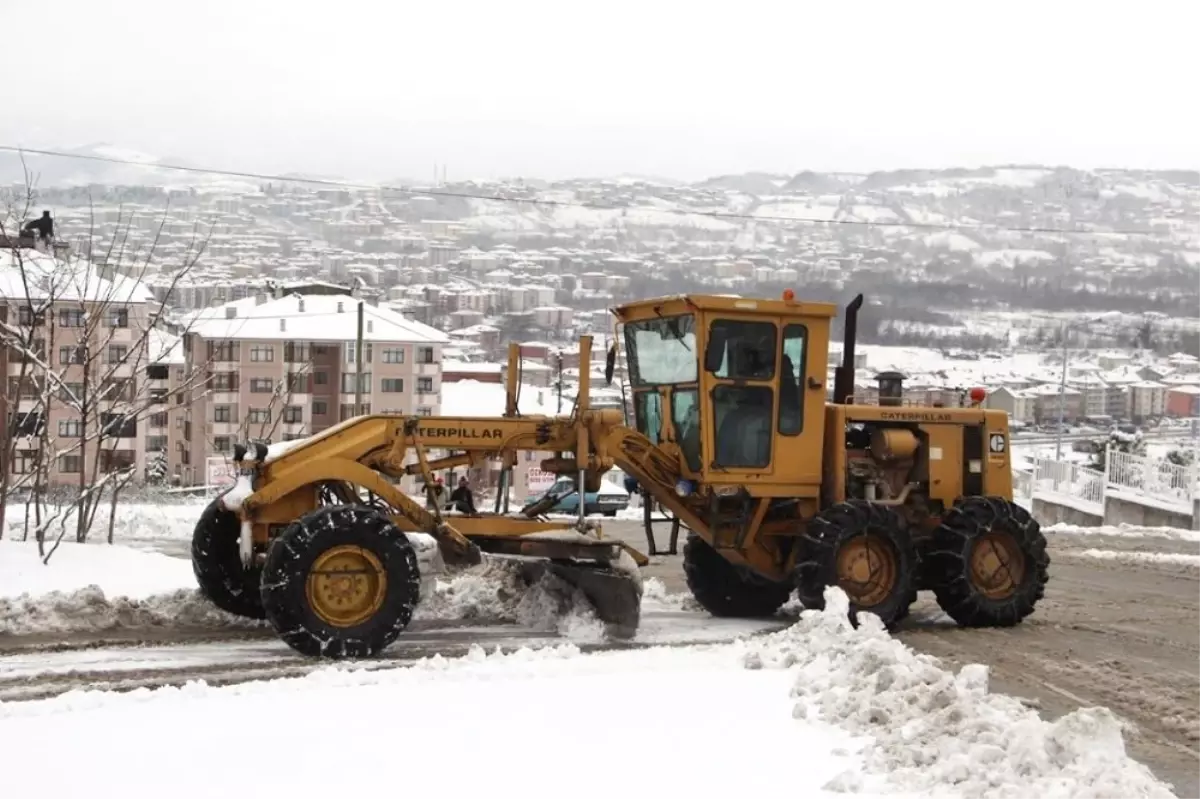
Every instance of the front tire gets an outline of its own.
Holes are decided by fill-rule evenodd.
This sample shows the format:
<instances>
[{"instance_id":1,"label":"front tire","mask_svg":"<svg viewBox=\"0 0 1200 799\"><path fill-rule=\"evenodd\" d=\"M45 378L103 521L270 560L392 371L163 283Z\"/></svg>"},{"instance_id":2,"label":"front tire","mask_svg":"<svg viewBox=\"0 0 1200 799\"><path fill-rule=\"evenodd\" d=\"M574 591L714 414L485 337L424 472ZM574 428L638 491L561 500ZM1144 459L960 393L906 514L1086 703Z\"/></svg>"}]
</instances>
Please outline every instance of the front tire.
<instances>
[{"instance_id":1,"label":"front tire","mask_svg":"<svg viewBox=\"0 0 1200 799\"><path fill-rule=\"evenodd\" d=\"M767 581L732 564L699 536L688 536L683 551L683 563L686 581L693 596L702 607L714 616L752 618L773 616L789 598L791 591L790 584Z\"/></svg>"},{"instance_id":2,"label":"front tire","mask_svg":"<svg viewBox=\"0 0 1200 799\"><path fill-rule=\"evenodd\" d=\"M824 589L835 584L846 593L850 601L850 617L856 622L859 613L866 612L877 615L889 629L905 617L916 595L917 558L915 548L900 516L890 507L863 500L851 500L828 507L811 519L801 541L801 553L794 572L799 597L807 609L825 609Z\"/></svg>"},{"instance_id":3,"label":"front tire","mask_svg":"<svg viewBox=\"0 0 1200 799\"><path fill-rule=\"evenodd\" d=\"M338 505L312 511L291 524L270 546L263 571L262 601L266 614L280 637L294 649L307 656L339 659L372 657L391 644L408 625L421 595L417 556L411 543L386 515L372 508L355 505Z\"/></svg>"},{"instance_id":4,"label":"front tire","mask_svg":"<svg viewBox=\"0 0 1200 799\"><path fill-rule=\"evenodd\" d=\"M194 531L191 548L191 558L194 572L201 594L222 610L238 616L260 620L266 618L260 595L261 568L256 566L249 569L243 568L239 548L240 524L236 514L224 509L218 499L210 503L202 513Z\"/></svg>"},{"instance_id":5,"label":"front tire","mask_svg":"<svg viewBox=\"0 0 1200 799\"><path fill-rule=\"evenodd\" d=\"M1003 498L975 496L961 499L945 517L935 533L927 560L935 594L940 607L960 625L968 627L1004 627L1016 625L1033 612L1036 604L1043 596L1048 577L1049 558L1046 539L1038 524L1025 509Z\"/></svg>"}]
</instances>

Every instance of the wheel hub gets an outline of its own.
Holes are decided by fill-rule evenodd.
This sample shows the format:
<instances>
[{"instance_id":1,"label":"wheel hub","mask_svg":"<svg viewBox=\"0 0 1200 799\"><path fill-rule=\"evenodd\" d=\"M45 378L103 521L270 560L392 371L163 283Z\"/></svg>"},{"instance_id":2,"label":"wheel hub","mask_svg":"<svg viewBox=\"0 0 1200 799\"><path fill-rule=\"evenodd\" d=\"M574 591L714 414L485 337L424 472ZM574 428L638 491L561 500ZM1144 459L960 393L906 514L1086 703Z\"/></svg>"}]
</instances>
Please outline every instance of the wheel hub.
<instances>
[{"instance_id":1,"label":"wheel hub","mask_svg":"<svg viewBox=\"0 0 1200 799\"><path fill-rule=\"evenodd\" d=\"M374 553L355 545L341 545L325 551L317 557L309 571L306 587L308 603L315 614L324 622L334 627L352 627L363 623L377 612L382 605L387 592L387 577L381 562Z\"/></svg>"},{"instance_id":2,"label":"wheel hub","mask_svg":"<svg viewBox=\"0 0 1200 799\"><path fill-rule=\"evenodd\" d=\"M894 551L888 542L876 535L867 534L853 537L840 548L837 558L837 572L838 584L847 594L853 603L864 608L875 606L884 601L891 593L895 585L897 576L897 565Z\"/></svg>"},{"instance_id":3,"label":"wheel hub","mask_svg":"<svg viewBox=\"0 0 1200 799\"><path fill-rule=\"evenodd\" d=\"M972 551L970 562L970 578L980 592L989 599L998 600L1005 599L1012 595L1023 582L1025 571L1025 558L1012 533L1001 529L992 529L978 539Z\"/></svg>"}]
</instances>

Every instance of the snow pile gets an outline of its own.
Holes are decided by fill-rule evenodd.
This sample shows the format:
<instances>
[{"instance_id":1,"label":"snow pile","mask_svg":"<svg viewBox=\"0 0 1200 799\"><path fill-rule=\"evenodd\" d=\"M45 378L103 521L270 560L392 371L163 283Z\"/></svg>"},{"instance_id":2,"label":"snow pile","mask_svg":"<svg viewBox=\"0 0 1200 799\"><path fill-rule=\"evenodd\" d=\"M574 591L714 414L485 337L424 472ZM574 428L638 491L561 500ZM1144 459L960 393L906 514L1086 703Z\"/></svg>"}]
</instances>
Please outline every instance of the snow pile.
<instances>
[{"instance_id":1,"label":"snow pile","mask_svg":"<svg viewBox=\"0 0 1200 799\"><path fill-rule=\"evenodd\" d=\"M1089 535L1107 535L1116 537L1139 538L1162 538L1185 541L1200 542L1200 531L1180 528L1123 524L1112 526L1089 527L1059 523L1041 529L1048 534Z\"/></svg>"},{"instance_id":2,"label":"snow pile","mask_svg":"<svg viewBox=\"0 0 1200 799\"><path fill-rule=\"evenodd\" d=\"M1100 560L1114 561L1130 565L1150 564L1180 566L1189 571L1200 571L1200 555L1183 553L1140 552L1095 549L1090 548L1078 553L1080 556Z\"/></svg>"},{"instance_id":3,"label":"snow pile","mask_svg":"<svg viewBox=\"0 0 1200 799\"><path fill-rule=\"evenodd\" d=\"M1020 797L1121 797L1128 799L1172 797L1170 789L1126 754L1119 720L1105 708L1082 708L1049 723L1014 698L989 694L987 668L977 664L965 666L957 674L941 666L937 659L916 653L889 635L876 617L867 615L856 630L848 620L848 597L837 588L826 589L826 610L804 612L799 622L786 630L747 642L744 664L749 668L775 667L795 670L793 717L808 722L829 721L852 733L870 736L862 752L864 769L846 771L825 785L826 790L854 792L863 787L864 775L880 775L896 790L929 796L952 795L1001 799Z\"/></svg>"},{"instance_id":4,"label":"snow pile","mask_svg":"<svg viewBox=\"0 0 1200 799\"><path fill-rule=\"evenodd\" d=\"M194 590L180 590L139 599L122 596L108 597L98 585L92 585L70 592L55 591L37 596L26 594L13 598L0 598L0 635L26 635L44 633L77 633L149 628L246 629L261 627L267 623L233 615L220 610Z\"/></svg>"},{"instance_id":5,"label":"snow pile","mask_svg":"<svg viewBox=\"0 0 1200 799\"><path fill-rule=\"evenodd\" d=\"M188 501L155 502L123 501L119 503L114 531L114 540L118 542L164 539L190 539L197 521L210 499L206 497ZM4 540L16 540L26 537L32 540L34 529L32 507L21 503L13 503L6 509ZM110 508L105 501L100 507L91 533L95 542L106 537ZM67 522L68 528L67 540L73 539L75 519L73 515ZM56 538L60 529L56 523L50 529L47 537ZM52 506L49 513L55 513L57 509ZM30 523L26 524L27 515Z\"/></svg>"},{"instance_id":6,"label":"snow pile","mask_svg":"<svg viewBox=\"0 0 1200 799\"><path fill-rule=\"evenodd\" d=\"M702 608L689 592L673 593L669 592L665 584L658 578L645 578L643 582L643 607L649 606L679 612L703 612Z\"/></svg>"},{"instance_id":7,"label":"snow pile","mask_svg":"<svg viewBox=\"0 0 1200 799\"><path fill-rule=\"evenodd\" d=\"M39 558L36 543L4 540L0 542L0 597L15 597L23 594L38 595L53 592L73 592L99 584L106 594L140 598L196 586L190 561L119 545L63 543L46 564Z\"/></svg>"},{"instance_id":8,"label":"snow pile","mask_svg":"<svg viewBox=\"0 0 1200 799\"><path fill-rule=\"evenodd\" d=\"M481 564L457 572L447 579L435 579L433 591L424 595L414 614L414 619L435 621L460 620L497 624L510 623L537 630L553 631L572 639L582 641L603 640L604 628L583 593L552 574L545 574L532 583L527 583L523 571L526 562L487 555Z\"/></svg>"}]
</instances>

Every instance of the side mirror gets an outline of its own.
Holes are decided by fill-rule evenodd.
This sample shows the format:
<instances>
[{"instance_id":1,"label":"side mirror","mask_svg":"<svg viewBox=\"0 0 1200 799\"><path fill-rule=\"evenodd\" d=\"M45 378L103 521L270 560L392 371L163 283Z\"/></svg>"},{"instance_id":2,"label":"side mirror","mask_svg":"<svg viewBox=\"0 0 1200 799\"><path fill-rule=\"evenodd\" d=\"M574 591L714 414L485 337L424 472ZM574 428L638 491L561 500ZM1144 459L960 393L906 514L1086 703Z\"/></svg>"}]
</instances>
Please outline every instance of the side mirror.
<instances>
[{"instance_id":1,"label":"side mirror","mask_svg":"<svg viewBox=\"0 0 1200 799\"><path fill-rule=\"evenodd\" d=\"M711 372L719 371L725 359L727 340L727 332L722 328L710 328L709 336L705 351L704 364L705 370Z\"/></svg>"},{"instance_id":2,"label":"side mirror","mask_svg":"<svg viewBox=\"0 0 1200 799\"><path fill-rule=\"evenodd\" d=\"M617 354L617 344L614 342L607 352L605 371L605 377L606 385L611 385L614 373Z\"/></svg>"}]
</instances>

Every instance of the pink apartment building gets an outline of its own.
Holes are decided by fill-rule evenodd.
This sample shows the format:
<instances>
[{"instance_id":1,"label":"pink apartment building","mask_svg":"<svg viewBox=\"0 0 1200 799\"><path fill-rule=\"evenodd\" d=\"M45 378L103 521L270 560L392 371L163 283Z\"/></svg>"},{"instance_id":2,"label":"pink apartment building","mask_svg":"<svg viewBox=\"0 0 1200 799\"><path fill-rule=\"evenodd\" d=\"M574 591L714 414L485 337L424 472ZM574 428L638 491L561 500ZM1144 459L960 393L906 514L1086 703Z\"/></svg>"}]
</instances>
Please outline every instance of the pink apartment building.
<instances>
[{"instance_id":1,"label":"pink apartment building","mask_svg":"<svg viewBox=\"0 0 1200 799\"><path fill-rule=\"evenodd\" d=\"M9 470L15 483L30 482L45 445L45 476L51 485L90 484L103 473L133 466L139 479L146 466L147 405L154 387L147 379L150 356L148 329L159 304L144 284L98 268L61 250L55 253L8 244L0 249L0 320L4 320L6 346L0 348L0 365L6 377L0 415L5 422L0 433L0 458L6 458L12 445L12 462L0 466ZM21 350L27 343L34 356Z\"/></svg>"},{"instance_id":2,"label":"pink apartment building","mask_svg":"<svg viewBox=\"0 0 1200 799\"><path fill-rule=\"evenodd\" d=\"M225 469L234 445L247 439L292 440L318 433L355 415L377 412L435 415L440 412L442 346L450 341L443 332L363 300L362 371L357 373L358 299L345 294L291 294L277 298L262 295L202 311L189 323L183 337L183 371L203 374L184 413L172 422L176 452L170 456L182 484L211 484ZM355 409L356 378L361 387L362 407Z\"/></svg>"}]
</instances>

